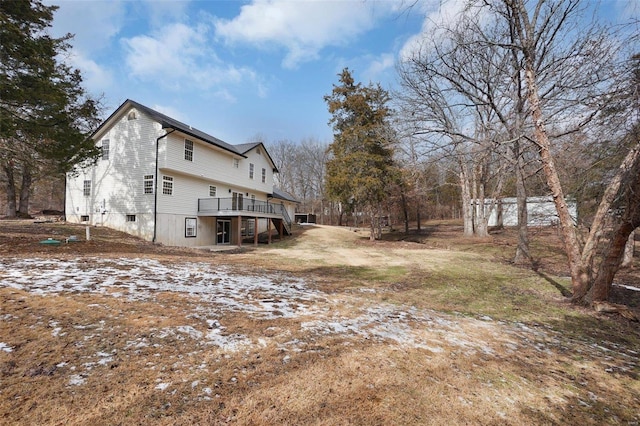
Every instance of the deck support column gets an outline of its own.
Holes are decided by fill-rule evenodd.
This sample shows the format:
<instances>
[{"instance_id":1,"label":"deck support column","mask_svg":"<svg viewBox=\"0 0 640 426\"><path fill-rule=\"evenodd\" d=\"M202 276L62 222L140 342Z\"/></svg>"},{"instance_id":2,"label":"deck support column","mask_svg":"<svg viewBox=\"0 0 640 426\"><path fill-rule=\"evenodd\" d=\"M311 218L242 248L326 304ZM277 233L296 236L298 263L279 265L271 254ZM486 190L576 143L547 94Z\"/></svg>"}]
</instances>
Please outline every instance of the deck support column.
<instances>
[{"instance_id":1,"label":"deck support column","mask_svg":"<svg viewBox=\"0 0 640 426\"><path fill-rule=\"evenodd\" d=\"M271 220L272 219L268 218L267 230L268 238L268 244L271 244Z\"/></svg>"},{"instance_id":2,"label":"deck support column","mask_svg":"<svg viewBox=\"0 0 640 426\"><path fill-rule=\"evenodd\" d=\"M242 217L240 216L238 216L237 221L237 238L238 238L237 242L238 247L241 247L242 245Z\"/></svg>"},{"instance_id":3,"label":"deck support column","mask_svg":"<svg viewBox=\"0 0 640 426\"><path fill-rule=\"evenodd\" d=\"M257 246L258 244L258 237L259 233L258 232L258 219L257 216L254 220L254 245Z\"/></svg>"},{"instance_id":4,"label":"deck support column","mask_svg":"<svg viewBox=\"0 0 640 426\"><path fill-rule=\"evenodd\" d=\"M279 235L279 240L282 240L283 238L283 231L284 233L283 226L283 220L280 220L279 223L279 231L278 229Z\"/></svg>"}]
</instances>

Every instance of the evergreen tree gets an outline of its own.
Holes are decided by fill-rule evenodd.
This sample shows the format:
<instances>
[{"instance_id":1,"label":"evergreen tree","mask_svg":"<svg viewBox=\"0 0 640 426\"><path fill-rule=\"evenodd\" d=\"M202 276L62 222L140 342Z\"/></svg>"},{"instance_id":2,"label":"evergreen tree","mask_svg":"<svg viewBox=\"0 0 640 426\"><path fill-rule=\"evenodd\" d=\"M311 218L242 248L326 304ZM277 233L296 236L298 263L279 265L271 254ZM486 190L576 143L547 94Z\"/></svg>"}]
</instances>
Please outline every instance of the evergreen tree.
<instances>
[{"instance_id":1,"label":"evergreen tree","mask_svg":"<svg viewBox=\"0 0 640 426\"><path fill-rule=\"evenodd\" d=\"M71 34L58 38L53 38L46 33L53 20L53 14L57 7L44 5L38 0L0 1L0 179L5 186L7 197L7 215L11 217L17 214L28 215L29 194L35 181L45 173L61 174L70 171L75 164L96 157L98 153L93 142L87 135L97 127L99 110L97 101L88 96L82 86L82 78L79 71L70 67L62 61L70 48ZM20 206L16 209L17 187L20 187Z\"/></svg>"},{"instance_id":2,"label":"evergreen tree","mask_svg":"<svg viewBox=\"0 0 640 426\"><path fill-rule=\"evenodd\" d=\"M332 117L329 122L334 128L334 142L328 147L332 158L327 162L326 177L326 190L329 197L341 203L348 213L359 212L367 214L370 223L371 241L380 237L379 218L381 214L381 205L387 197L390 184L396 180L397 172L394 166L393 157L394 134L388 121L391 111L386 105L389 100L389 94L378 85L363 86L355 82L349 70L345 68L339 75L339 85L334 85L332 94L324 97Z\"/></svg>"}]
</instances>

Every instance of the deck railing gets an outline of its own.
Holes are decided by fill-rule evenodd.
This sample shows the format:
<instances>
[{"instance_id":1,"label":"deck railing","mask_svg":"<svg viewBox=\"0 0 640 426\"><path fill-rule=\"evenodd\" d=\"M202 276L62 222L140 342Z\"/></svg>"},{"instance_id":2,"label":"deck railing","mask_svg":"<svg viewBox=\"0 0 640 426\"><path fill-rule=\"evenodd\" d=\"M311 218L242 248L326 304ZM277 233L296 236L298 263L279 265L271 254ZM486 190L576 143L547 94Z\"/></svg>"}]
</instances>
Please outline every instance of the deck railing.
<instances>
[{"instance_id":1,"label":"deck railing","mask_svg":"<svg viewBox=\"0 0 640 426\"><path fill-rule=\"evenodd\" d=\"M244 198L203 198L198 200L198 213L228 212L234 212L243 211L255 213L268 214L281 216L285 223L291 227L291 219L283 205Z\"/></svg>"}]
</instances>

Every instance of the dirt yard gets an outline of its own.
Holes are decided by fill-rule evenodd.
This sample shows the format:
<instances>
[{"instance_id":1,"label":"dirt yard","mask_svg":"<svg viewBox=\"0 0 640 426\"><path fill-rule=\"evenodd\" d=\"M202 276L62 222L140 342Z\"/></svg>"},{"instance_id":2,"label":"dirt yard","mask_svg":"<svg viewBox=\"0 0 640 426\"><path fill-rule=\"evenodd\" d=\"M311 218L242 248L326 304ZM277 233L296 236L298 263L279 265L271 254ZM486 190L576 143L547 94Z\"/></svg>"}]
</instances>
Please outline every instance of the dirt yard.
<instances>
[{"instance_id":1,"label":"dirt yard","mask_svg":"<svg viewBox=\"0 0 640 426\"><path fill-rule=\"evenodd\" d=\"M455 224L431 224L414 236L388 235L385 241L368 242L366 231L316 226L298 229L293 237L271 245L249 246L228 253L157 246L104 228L91 228L92 241L84 241L84 228L65 224L0 221L0 424L15 425L214 424L291 425L483 424L487 425L640 424L640 331L638 323L570 306L560 292L568 285L557 238L552 229L535 234L533 247L543 269L537 273L509 265L515 236L506 231L483 241L462 239ZM638 264L619 278L615 296L637 310ZM48 238L64 239L76 234L81 241L52 247L38 243Z\"/></svg>"}]
</instances>

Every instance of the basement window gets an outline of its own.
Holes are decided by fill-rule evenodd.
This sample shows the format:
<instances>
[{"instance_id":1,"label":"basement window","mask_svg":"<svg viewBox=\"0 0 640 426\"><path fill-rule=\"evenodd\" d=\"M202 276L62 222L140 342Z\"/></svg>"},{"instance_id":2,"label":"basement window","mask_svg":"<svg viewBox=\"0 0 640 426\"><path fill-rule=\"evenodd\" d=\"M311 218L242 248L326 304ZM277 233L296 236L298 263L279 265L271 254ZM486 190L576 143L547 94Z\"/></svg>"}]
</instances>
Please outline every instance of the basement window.
<instances>
[{"instance_id":1,"label":"basement window","mask_svg":"<svg viewBox=\"0 0 640 426\"><path fill-rule=\"evenodd\" d=\"M136 215L131 214L127 214L126 217L126 222L136 222Z\"/></svg>"},{"instance_id":2,"label":"basement window","mask_svg":"<svg viewBox=\"0 0 640 426\"><path fill-rule=\"evenodd\" d=\"M185 237L188 238L196 237L197 218L185 218Z\"/></svg>"},{"instance_id":3,"label":"basement window","mask_svg":"<svg viewBox=\"0 0 640 426\"><path fill-rule=\"evenodd\" d=\"M88 222L89 220L89 216L87 215L81 215L80 219L82 223L83 222Z\"/></svg>"}]
</instances>

